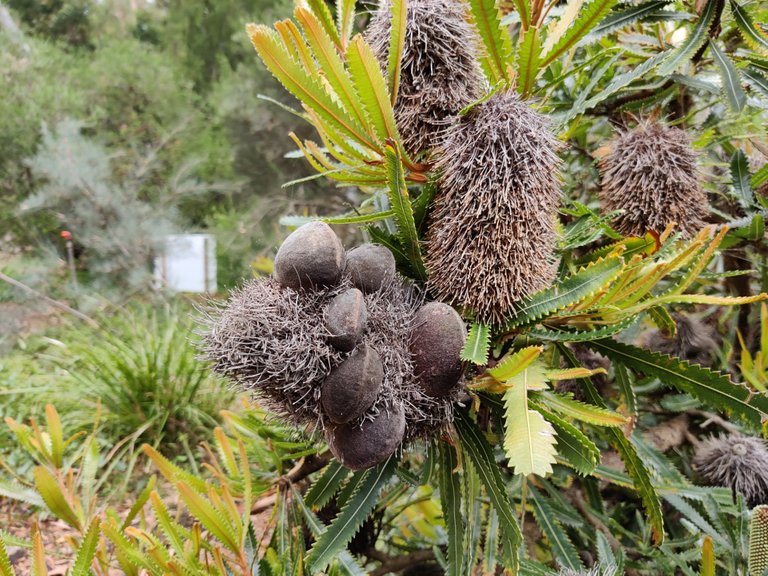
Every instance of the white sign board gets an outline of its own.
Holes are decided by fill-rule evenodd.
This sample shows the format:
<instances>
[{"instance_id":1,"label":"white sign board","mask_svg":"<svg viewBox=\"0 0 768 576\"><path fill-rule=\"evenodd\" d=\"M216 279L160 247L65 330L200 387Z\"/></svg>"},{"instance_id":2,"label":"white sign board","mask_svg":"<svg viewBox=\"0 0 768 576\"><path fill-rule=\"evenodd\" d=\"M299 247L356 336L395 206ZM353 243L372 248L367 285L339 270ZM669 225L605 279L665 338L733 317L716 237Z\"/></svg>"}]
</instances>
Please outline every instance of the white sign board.
<instances>
[{"instance_id":1,"label":"white sign board","mask_svg":"<svg viewBox=\"0 0 768 576\"><path fill-rule=\"evenodd\" d=\"M166 236L164 253L155 260L155 277L157 284L178 292L200 293L215 292L217 287L217 277L215 243L215 239L212 235L204 234L180 234Z\"/></svg>"}]
</instances>

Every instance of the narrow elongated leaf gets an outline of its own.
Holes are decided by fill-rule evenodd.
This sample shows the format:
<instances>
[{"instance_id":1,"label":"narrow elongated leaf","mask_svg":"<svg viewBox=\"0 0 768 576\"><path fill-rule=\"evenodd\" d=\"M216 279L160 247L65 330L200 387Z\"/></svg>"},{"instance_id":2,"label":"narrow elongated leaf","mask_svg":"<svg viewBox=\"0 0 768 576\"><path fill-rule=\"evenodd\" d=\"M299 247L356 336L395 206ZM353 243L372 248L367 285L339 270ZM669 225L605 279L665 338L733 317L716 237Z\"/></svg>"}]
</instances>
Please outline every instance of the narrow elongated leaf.
<instances>
[{"instance_id":1,"label":"narrow elongated leaf","mask_svg":"<svg viewBox=\"0 0 768 576\"><path fill-rule=\"evenodd\" d=\"M600 459L600 452L596 445L582 432L574 426L554 413L546 410L544 407L533 402L529 401L529 405L538 410L553 426L557 435L557 448L558 456L581 475L585 477L594 471Z\"/></svg>"},{"instance_id":2,"label":"narrow elongated leaf","mask_svg":"<svg viewBox=\"0 0 768 576\"><path fill-rule=\"evenodd\" d=\"M560 566L578 571L584 568L577 551L568 537L545 498L533 486L529 486L529 495L536 521L547 539L553 555Z\"/></svg>"},{"instance_id":3,"label":"narrow elongated leaf","mask_svg":"<svg viewBox=\"0 0 768 576\"><path fill-rule=\"evenodd\" d=\"M651 0L651 1L636 5L630 5L619 10L613 11L602 20L593 29L584 40L593 41L613 32L631 25L642 20L649 15L659 13L672 0Z\"/></svg>"},{"instance_id":4,"label":"narrow elongated leaf","mask_svg":"<svg viewBox=\"0 0 768 576\"><path fill-rule=\"evenodd\" d=\"M460 356L463 361L468 361L480 366L484 366L488 363L488 359L490 347L490 327L485 324L477 322L473 322L466 342L463 348Z\"/></svg>"},{"instance_id":5,"label":"narrow elongated leaf","mask_svg":"<svg viewBox=\"0 0 768 576\"><path fill-rule=\"evenodd\" d=\"M709 31L715 16L718 0L708 0L699 19L690 34L682 44L672 52L659 68L659 74L663 76L667 75L675 71L697 52L704 44L707 40Z\"/></svg>"},{"instance_id":6,"label":"narrow elongated leaf","mask_svg":"<svg viewBox=\"0 0 768 576\"><path fill-rule=\"evenodd\" d=\"M293 488L293 497L304 517L307 525L314 538L318 538L328 529L312 511L306 502L302 497L299 491ZM350 576L366 576L366 572L348 550L342 550L336 559L337 563L343 574Z\"/></svg>"},{"instance_id":7,"label":"narrow elongated leaf","mask_svg":"<svg viewBox=\"0 0 768 576\"><path fill-rule=\"evenodd\" d=\"M98 546L100 533L98 518L94 518L91 522L83 539L79 546L75 561L69 576L91 576L91 565L95 557Z\"/></svg>"},{"instance_id":8,"label":"narrow elongated leaf","mask_svg":"<svg viewBox=\"0 0 768 576\"><path fill-rule=\"evenodd\" d=\"M235 532L232 527L213 506L209 500L197 492L184 482L178 482L176 486L179 492L180 497L189 511L201 524L201 525L230 550L235 551L239 551L239 544Z\"/></svg>"},{"instance_id":9,"label":"narrow elongated leaf","mask_svg":"<svg viewBox=\"0 0 768 576\"><path fill-rule=\"evenodd\" d=\"M338 32L334 24L334 20L327 3L323 0L307 0L307 4L322 25L326 34L332 39L335 44L340 46L341 44Z\"/></svg>"},{"instance_id":10,"label":"narrow elongated leaf","mask_svg":"<svg viewBox=\"0 0 768 576\"><path fill-rule=\"evenodd\" d=\"M578 271L552 287L536 293L518 306L514 315L507 324L507 329L531 323L566 307L581 301L593 295L606 286L619 275L625 262L621 257L615 256L600 260Z\"/></svg>"},{"instance_id":11,"label":"narrow elongated leaf","mask_svg":"<svg viewBox=\"0 0 768 576\"><path fill-rule=\"evenodd\" d=\"M755 24L747 9L739 5L735 0L730 0L730 7L738 28L748 45L753 49L764 53L768 53L768 35Z\"/></svg>"},{"instance_id":12,"label":"narrow elongated leaf","mask_svg":"<svg viewBox=\"0 0 768 576\"><path fill-rule=\"evenodd\" d=\"M325 569L337 555L348 543L376 505L379 496L386 483L392 478L397 458L391 456L388 460L369 470L362 473L364 477L334 520L315 542L305 559L307 566L316 571Z\"/></svg>"},{"instance_id":13,"label":"narrow elongated leaf","mask_svg":"<svg viewBox=\"0 0 768 576\"><path fill-rule=\"evenodd\" d=\"M756 89L756 93L760 95L765 99L768 100L768 76L760 72L755 68L749 67L743 70L743 74L750 84L752 86Z\"/></svg>"},{"instance_id":14,"label":"narrow elongated leaf","mask_svg":"<svg viewBox=\"0 0 768 576\"><path fill-rule=\"evenodd\" d=\"M627 420L624 416L601 407L574 400L571 396L548 391L543 391L536 394L537 399L549 408L566 416L572 418L594 425L611 427L622 426L626 424Z\"/></svg>"},{"instance_id":15,"label":"narrow elongated leaf","mask_svg":"<svg viewBox=\"0 0 768 576\"><path fill-rule=\"evenodd\" d=\"M615 381L625 407L631 417L636 417L637 413L637 402L635 392L633 386L633 379L628 369L621 362L614 362L613 366L615 374Z\"/></svg>"},{"instance_id":16,"label":"narrow elongated leaf","mask_svg":"<svg viewBox=\"0 0 768 576\"><path fill-rule=\"evenodd\" d=\"M321 117L346 135L369 149L376 150L379 146L360 124L349 116L317 83L293 58L282 45L276 32L262 25L249 25L248 30L253 45L264 63L270 71L290 93L297 97L302 103L313 110Z\"/></svg>"},{"instance_id":17,"label":"narrow elongated leaf","mask_svg":"<svg viewBox=\"0 0 768 576\"><path fill-rule=\"evenodd\" d=\"M457 410L455 424L462 445L463 453L467 454L487 492L491 504L498 514L500 523L502 547L507 568L515 573L519 564L518 549L522 541L522 537L513 507L508 498L507 493L490 445L466 412Z\"/></svg>"},{"instance_id":18,"label":"narrow elongated leaf","mask_svg":"<svg viewBox=\"0 0 768 576\"><path fill-rule=\"evenodd\" d=\"M756 427L760 427L763 420L768 418L768 397L761 393L756 393L742 384L733 383L726 375L668 356L611 340L601 340L586 344L596 351L641 373L658 378L664 383L690 395L715 408L733 413L751 423Z\"/></svg>"},{"instance_id":19,"label":"narrow elongated leaf","mask_svg":"<svg viewBox=\"0 0 768 576\"><path fill-rule=\"evenodd\" d=\"M372 214L344 215L329 217L284 216L279 220L280 225L290 227L298 227L308 222L316 221L320 221L335 225L364 224L384 220L394 216L393 210L386 210L386 211L371 213Z\"/></svg>"},{"instance_id":20,"label":"narrow elongated leaf","mask_svg":"<svg viewBox=\"0 0 768 576\"><path fill-rule=\"evenodd\" d=\"M752 176L750 183L752 188L757 188L766 182L768 182L768 162Z\"/></svg>"},{"instance_id":21,"label":"narrow elongated leaf","mask_svg":"<svg viewBox=\"0 0 768 576\"><path fill-rule=\"evenodd\" d=\"M36 489L51 512L58 518L62 520L72 527L79 531L83 528L81 522L63 492L61 486L55 477L45 467L39 466L34 468L33 473L34 481Z\"/></svg>"},{"instance_id":22,"label":"narrow elongated leaf","mask_svg":"<svg viewBox=\"0 0 768 576\"><path fill-rule=\"evenodd\" d=\"M398 151L388 144L385 149L389 187L389 201L395 216L399 239L406 252L409 262L418 275L418 279L424 281L427 277L422 258L418 235L415 224L413 209L404 177L403 166Z\"/></svg>"},{"instance_id":23,"label":"narrow elongated leaf","mask_svg":"<svg viewBox=\"0 0 768 576\"><path fill-rule=\"evenodd\" d=\"M582 342L601 339L617 335L629 327L637 321L636 317L630 317L611 325L608 325L590 330L549 329L545 327L529 327L525 329L525 334L534 338L547 341L568 342Z\"/></svg>"},{"instance_id":24,"label":"narrow elongated leaf","mask_svg":"<svg viewBox=\"0 0 768 576\"><path fill-rule=\"evenodd\" d=\"M408 0L390 0L389 5L391 9L391 29L388 55L387 74L391 105L394 106L398 94L403 54L406 33L407 11L407 4Z\"/></svg>"},{"instance_id":25,"label":"narrow elongated leaf","mask_svg":"<svg viewBox=\"0 0 768 576\"><path fill-rule=\"evenodd\" d=\"M51 446L51 454L53 461L53 465L57 468L61 468L63 461L64 441L61 421L57 412L53 405L47 404L45 408L47 426L47 430L50 438Z\"/></svg>"},{"instance_id":26,"label":"narrow elongated leaf","mask_svg":"<svg viewBox=\"0 0 768 576\"><path fill-rule=\"evenodd\" d=\"M42 539L42 536L39 530L39 526L33 528L32 543L33 541L31 564L31 576L48 576L48 571L45 559L45 552Z\"/></svg>"},{"instance_id":27,"label":"narrow elongated leaf","mask_svg":"<svg viewBox=\"0 0 768 576\"><path fill-rule=\"evenodd\" d=\"M0 497L21 501L36 507L43 507L45 504L39 493L32 489L23 486L15 482L2 479L0 479Z\"/></svg>"},{"instance_id":28,"label":"narrow elongated leaf","mask_svg":"<svg viewBox=\"0 0 768 576\"><path fill-rule=\"evenodd\" d=\"M508 65L511 61L512 55L512 45L508 32L502 28L500 20L498 7L495 0L470 0L472 18L483 43L485 53L480 59L482 67L491 85L495 85L499 83L509 84Z\"/></svg>"},{"instance_id":29,"label":"narrow elongated leaf","mask_svg":"<svg viewBox=\"0 0 768 576\"><path fill-rule=\"evenodd\" d=\"M493 368L487 372L499 382L506 383L525 369L535 361L543 351L543 348L538 346L529 346L508 354ZM539 364L538 370L543 380L544 370Z\"/></svg>"},{"instance_id":30,"label":"narrow elongated leaf","mask_svg":"<svg viewBox=\"0 0 768 576\"><path fill-rule=\"evenodd\" d=\"M732 184L737 197L741 205L746 208L751 206L754 199L754 195L750 183L748 160L742 149L737 149L732 156L730 167Z\"/></svg>"},{"instance_id":31,"label":"narrow elongated leaf","mask_svg":"<svg viewBox=\"0 0 768 576\"><path fill-rule=\"evenodd\" d=\"M528 405L528 391L541 389L546 386L546 380L540 377L538 372L528 367L506 384L510 386L504 394L505 422L504 447L506 456L509 460L509 466L513 467L515 474L523 475L536 474L542 477L552 472L552 466L556 461L556 434L554 428L538 411L530 409Z\"/></svg>"},{"instance_id":32,"label":"narrow elongated leaf","mask_svg":"<svg viewBox=\"0 0 768 576\"><path fill-rule=\"evenodd\" d=\"M561 32L562 26L558 25L553 32L556 41L543 59L541 65L543 69L574 46L600 22L616 4L618 0L585 0L578 10L578 17ZM580 0L571 0L571 3L575 1L580 3ZM549 36L546 43L550 43Z\"/></svg>"},{"instance_id":33,"label":"narrow elongated leaf","mask_svg":"<svg viewBox=\"0 0 768 576\"><path fill-rule=\"evenodd\" d=\"M448 547L447 551L448 567L447 576L459 576L465 573L462 568L464 555L462 537L464 524L461 511L462 494L460 477L456 469L458 465L458 460L455 449L446 443L441 442L439 448L440 457L439 476L439 483L441 507L448 537Z\"/></svg>"},{"instance_id":34,"label":"narrow elongated leaf","mask_svg":"<svg viewBox=\"0 0 768 576\"><path fill-rule=\"evenodd\" d=\"M369 118L372 122L378 138L382 141L390 139L398 142L399 138L394 115L385 80L380 67L370 47L359 33L352 39L347 52L347 61L355 89Z\"/></svg>"},{"instance_id":35,"label":"narrow elongated leaf","mask_svg":"<svg viewBox=\"0 0 768 576\"><path fill-rule=\"evenodd\" d=\"M322 474L317 479L307 493L304 500L308 506L321 508L327 504L330 500L338 491L343 481L349 473L349 469L340 464L337 460L333 460L326 468Z\"/></svg>"},{"instance_id":36,"label":"narrow elongated leaf","mask_svg":"<svg viewBox=\"0 0 768 576\"><path fill-rule=\"evenodd\" d=\"M148 444L143 444L142 450L152 461L166 480L172 483L174 483L180 480L191 486L199 492L204 492L208 489L205 481L193 474L182 469L163 456Z\"/></svg>"},{"instance_id":37,"label":"narrow elongated leaf","mask_svg":"<svg viewBox=\"0 0 768 576\"><path fill-rule=\"evenodd\" d=\"M538 64L541 53L539 27L529 27L522 35L522 39L518 45L515 63L516 75L517 91L526 98L532 92L539 69Z\"/></svg>"},{"instance_id":38,"label":"narrow elongated leaf","mask_svg":"<svg viewBox=\"0 0 768 576\"><path fill-rule=\"evenodd\" d=\"M131 507L122 524L123 529L128 528L149 499L152 492L156 484L156 476L153 475L145 487L138 496Z\"/></svg>"},{"instance_id":39,"label":"narrow elongated leaf","mask_svg":"<svg viewBox=\"0 0 768 576\"><path fill-rule=\"evenodd\" d=\"M0 539L0 576L16 576L11 566L10 560L4 543L2 539Z\"/></svg>"},{"instance_id":40,"label":"narrow elongated leaf","mask_svg":"<svg viewBox=\"0 0 768 576\"><path fill-rule=\"evenodd\" d=\"M342 52L346 52L347 45L351 36L354 23L356 2L353 0L340 0L337 4L337 23L341 44Z\"/></svg>"},{"instance_id":41,"label":"narrow elongated leaf","mask_svg":"<svg viewBox=\"0 0 768 576\"><path fill-rule=\"evenodd\" d=\"M741 83L741 78L739 73L732 61L725 55L715 42L710 42L710 46L713 57L720 70L723 84L722 89L730 106L735 112L739 112L744 108L747 98Z\"/></svg>"}]
</instances>

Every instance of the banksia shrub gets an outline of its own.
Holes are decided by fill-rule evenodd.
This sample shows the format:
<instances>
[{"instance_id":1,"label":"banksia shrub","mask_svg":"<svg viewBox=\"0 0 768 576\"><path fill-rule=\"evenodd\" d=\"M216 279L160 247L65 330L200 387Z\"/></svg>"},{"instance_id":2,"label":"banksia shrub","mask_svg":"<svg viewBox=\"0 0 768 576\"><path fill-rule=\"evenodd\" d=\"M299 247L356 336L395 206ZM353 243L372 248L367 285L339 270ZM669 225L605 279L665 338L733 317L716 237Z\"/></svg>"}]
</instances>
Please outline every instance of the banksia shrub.
<instances>
[{"instance_id":1,"label":"banksia shrub","mask_svg":"<svg viewBox=\"0 0 768 576\"><path fill-rule=\"evenodd\" d=\"M721 435L704 440L697 449L693 461L694 467L703 480L710 485L726 487L743 496L750 507L768 503L768 448L762 439L751 437Z\"/></svg>"},{"instance_id":2,"label":"banksia shrub","mask_svg":"<svg viewBox=\"0 0 768 576\"><path fill-rule=\"evenodd\" d=\"M501 323L521 299L549 285L555 277L556 263L554 252L559 191L557 141L548 128L545 118L533 110L512 92L494 94L489 100L473 108L448 129L437 165L442 174L426 237L426 264L429 271L429 288L440 300L474 311L480 320L494 324Z\"/></svg>"},{"instance_id":3,"label":"banksia shrub","mask_svg":"<svg viewBox=\"0 0 768 576\"><path fill-rule=\"evenodd\" d=\"M768 568L768 506L761 505L754 508L751 515L749 545L748 570L749 576L762 576Z\"/></svg>"},{"instance_id":4,"label":"banksia shrub","mask_svg":"<svg viewBox=\"0 0 768 576\"><path fill-rule=\"evenodd\" d=\"M614 226L621 234L639 236L651 231L660 233L671 223L676 223L676 230L690 237L703 226L708 204L705 191L701 188L695 153L686 133L678 128L665 126L656 121L644 121L633 129L619 133L609 144L609 151L598 163L601 179L600 201L605 212L620 210L625 211L615 219Z\"/></svg>"},{"instance_id":5,"label":"banksia shrub","mask_svg":"<svg viewBox=\"0 0 768 576\"><path fill-rule=\"evenodd\" d=\"M405 441L435 433L452 419L452 404L458 393L461 376L460 353L467 331L458 314L445 304L430 303L422 307L423 295L396 274L394 258L385 248L367 245L346 253L330 227L320 222L304 225L288 237L276 256L274 277L250 281L232 295L224 307L210 313L204 351L216 371L232 378L242 387L254 391L275 414L308 431L323 430L333 453L342 464L354 469L368 468L386 459Z\"/></svg>"},{"instance_id":6,"label":"banksia shrub","mask_svg":"<svg viewBox=\"0 0 768 576\"><path fill-rule=\"evenodd\" d=\"M482 77L475 55L477 39L474 30L466 19L466 5L454 0L412 0L407 3L407 22L398 96L394 108L395 118L406 150L411 154L429 151L439 143L439 134L444 131L448 121L461 110L480 96L482 89ZM387 67L391 21L391 3L383 0L371 20L366 32L366 37L383 69Z\"/></svg>"}]
</instances>

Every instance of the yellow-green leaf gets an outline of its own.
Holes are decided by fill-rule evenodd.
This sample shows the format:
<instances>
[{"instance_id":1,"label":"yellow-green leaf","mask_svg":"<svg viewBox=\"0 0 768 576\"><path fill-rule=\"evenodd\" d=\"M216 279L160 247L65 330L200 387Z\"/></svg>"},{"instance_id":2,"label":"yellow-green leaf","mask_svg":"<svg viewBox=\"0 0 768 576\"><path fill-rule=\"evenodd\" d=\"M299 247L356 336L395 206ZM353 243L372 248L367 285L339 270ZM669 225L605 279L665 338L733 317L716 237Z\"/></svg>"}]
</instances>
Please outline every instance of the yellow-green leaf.
<instances>
[{"instance_id":1,"label":"yellow-green leaf","mask_svg":"<svg viewBox=\"0 0 768 576\"><path fill-rule=\"evenodd\" d=\"M72 527L79 531L82 529L82 523L64 494L61 486L55 477L45 467L39 466L34 468L33 473L34 483L37 490L40 494L49 510L58 518L62 520Z\"/></svg>"}]
</instances>

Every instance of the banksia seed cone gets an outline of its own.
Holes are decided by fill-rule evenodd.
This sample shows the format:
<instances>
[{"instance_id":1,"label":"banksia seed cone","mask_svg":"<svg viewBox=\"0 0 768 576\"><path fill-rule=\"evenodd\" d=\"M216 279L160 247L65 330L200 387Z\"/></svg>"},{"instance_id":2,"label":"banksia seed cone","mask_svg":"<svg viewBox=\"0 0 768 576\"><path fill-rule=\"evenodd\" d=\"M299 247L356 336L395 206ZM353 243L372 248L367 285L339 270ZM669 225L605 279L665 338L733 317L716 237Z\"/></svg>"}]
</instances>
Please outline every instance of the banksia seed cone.
<instances>
[{"instance_id":1,"label":"banksia seed cone","mask_svg":"<svg viewBox=\"0 0 768 576\"><path fill-rule=\"evenodd\" d=\"M694 467L704 480L710 485L726 487L743 496L750 508L768 502L768 448L762 439L752 437L732 436L723 435L719 437L712 437L702 442L697 449L693 461Z\"/></svg>"},{"instance_id":2,"label":"banksia seed cone","mask_svg":"<svg viewBox=\"0 0 768 576\"><path fill-rule=\"evenodd\" d=\"M442 174L426 237L426 262L429 273L428 287L441 300L473 310L481 322L500 324L521 299L549 285L555 277L556 263L554 252L559 191L557 141L548 129L545 118L533 110L512 92L494 94L488 101L476 106L448 129L436 167Z\"/></svg>"},{"instance_id":3,"label":"banksia seed cone","mask_svg":"<svg viewBox=\"0 0 768 576\"><path fill-rule=\"evenodd\" d=\"M712 367L713 355L718 347L712 327L703 323L695 317L673 312L672 316L676 325L676 333L674 337L670 338L665 337L660 331L656 330L650 334L646 345L650 350L677 357L691 363L708 367Z\"/></svg>"},{"instance_id":4,"label":"banksia seed cone","mask_svg":"<svg viewBox=\"0 0 768 576\"><path fill-rule=\"evenodd\" d=\"M708 206L706 193L700 185L695 153L685 132L675 127L667 127L655 121L644 121L633 129L618 134L609 145L610 151L599 162L601 181L600 201L605 212L624 210L614 221L614 227L624 235L641 236L650 231L660 233L672 222L677 224L676 230L690 237L703 226Z\"/></svg>"},{"instance_id":5,"label":"banksia seed cone","mask_svg":"<svg viewBox=\"0 0 768 576\"><path fill-rule=\"evenodd\" d=\"M749 576L762 576L768 568L768 506L761 505L754 508L751 515L749 545L748 568Z\"/></svg>"},{"instance_id":6,"label":"banksia seed cone","mask_svg":"<svg viewBox=\"0 0 768 576\"><path fill-rule=\"evenodd\" d=\"M477 41L474 30L466 19L466 6L455 0L410 0L407 4L407 20L399 89L394 109L396 122L407 151L414 155L434 148L438 143L439 134L444 130L449 119L480 96L482 88L482 76L475 56ZM391 3L387 0L382 0L380 7L374 14L366 31L366 37L383 69L387 68L391 22Z\"/></svg>"}]
</instances>

